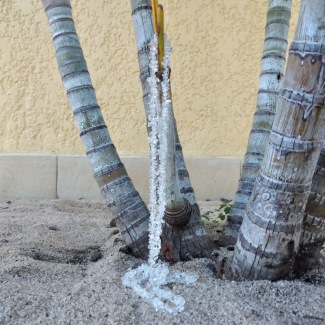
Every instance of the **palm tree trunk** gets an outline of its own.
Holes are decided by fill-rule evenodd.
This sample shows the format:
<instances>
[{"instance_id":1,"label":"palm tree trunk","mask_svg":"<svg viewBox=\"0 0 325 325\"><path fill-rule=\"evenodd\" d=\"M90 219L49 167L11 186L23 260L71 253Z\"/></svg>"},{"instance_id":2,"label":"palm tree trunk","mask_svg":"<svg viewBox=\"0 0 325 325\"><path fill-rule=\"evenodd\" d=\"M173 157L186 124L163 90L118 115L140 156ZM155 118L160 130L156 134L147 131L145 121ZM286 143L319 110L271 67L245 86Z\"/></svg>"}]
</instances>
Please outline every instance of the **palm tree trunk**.
<instances>
[{"instance_id":1,"label":"palm tree trunk","mask_svg":"<svg viewBox=\"0 0 325 325\"><path fill-rule=\"evenodd\" d=\"M246 206L252 193L255 180L262 163L267 142L273 124L276 108L276 103L279 91L282 85L287 45L287 40L291 10L292 0L269 0L268 6L267 21L265 32L265 39L262 58L256 109L249 139L241 176L233 205L227 221L227 225L223 234L220 238L217 244L221 246L233 245L236 243L240 226L244 217Z\"/></svg>"},{"instance_id":2,"label":"palm tree trunk","mask_svg":"<svg viewBox=\"0 0 325 325\"><path fill-rule=\"evenodd\" d=\"M195 257L200 257L204 255L205 251L213 249L215 245L208 235L201 219L199 208L196 202L194 192L190 182L189 175L185 165L182 149L178 136L176 122L173 115L176 146L175 144L177 171L180 191L185 200L189 203L190 207L185 205L182 209L186 210L191 209L191 219L187 225L178 227L172 225L167 222L163 224L162 243L167 242L173 251L173 259L177 260L181 259L186 260L188 255ZM144 106L147 118L147 126L148 124L148 116L150 112L149 101L150 103L149 92L149 86L147 79L149 76L149 43L154 35L154 28L152 14L151 0L131 0L132 16L138 53L138 58L140 69L140 80L142 85ZM148 133L151 131L147 127ZM173 111L172 105L171 110Z\"/></svg>"},{"instance_id":3,"label":"palm tree trunk","mask_svg":"<svg viewBox=\"0 0 325 325\"><path fill-rule=\"evenodd\" d=\"M149 96L150 92L149 86L147 79L149 76L149 43L154 35L154 29L152 15L151 0L130 0L131 2L132 16L136 42L138 53L138 59L140 70L140 80L142 85L144 106L147 119L147 124L148 126L148 116L150 113L150 108L149 104L150 100ZM185 198L192 204L196 204L196 201L193 188L192 188L188 172L186 168L182 152L182 148L178 137L176 120L174 118L175 127L176 147L176 151L178 175L180 185L180 189L183 196ZM148 133L151 132L147 126Z\"/></svg>"},{"instance_id":4,"label":"palm tree trunk","mask_svg":"<svg viewBox=\"0 0 325 325\"><path fill-rule=\"evenodd\" d=\"M83 143L97 182L112 214L126 241L135 256L147 258L148 254L148 233L149 213L145 204L140 197L120 160L115 147L112 142L98 103L79 41L72 15L70 0L42 0L49 22L60 73L80 134L81 139Z\"/></svg>"},{"instance_id":5,"label":"palm tree trunk","mask_svg":"<svg viewBox=\"0 0 325 325\"><path fill-rule=\"evenodd\" d=\"M162 111L163 123L162 128L166 141L165 145L166 147L165 178L165 209L169 211L179 211L184 206L184 199L180 191L177 173L176 148L175 127L174 118L171 106L170 79L170 69L169 62L170 48L167 49L167 57L165 57L162 63L165 67L163 74L163 82L161 83ZM158 21L158 26L159 34L163 29L160 28ZM157 54L164 52L161 48Z\"/></svg>"},{"instance_id":6,"label":"palm tree trunk","mask_svg":"<svg viewBox=\"0 0 325 325\"><path fill-rule=\"evenodd\" d=\"M289 51L289 58L284 83L280 91L275 119L266 150L262 165L257 177L255 184L238 237L233 260L227 271L227 277L238 280L251 279L262 279L275 280L285 277L292 271L294 259L299 249L299 243L304 211L310 191L313 174L322 148L325 125L324 103L325 99L324 83L325 69L325 31L324 27L325 5L324 0L301 0L300 13L295 35Z\"/></svg>"},{"instance_id":7,"label":"palm tree trunk","mask_svg":"<svg viewBox=\"0 0 325 325\"><path fill-rule=\"evenodd\" d=\"M177 211L183 207L184 201L183 197L180 191L177 173L176 151L175 148L175 133L174 129L173 116L169 113L168 120L169 122L167 126L167 141L168 145L166 159L167 164L166 165L166 185L165 189L166 205L166 209L173 211Z\"/></svg>"},{"instance_id":8,"label":"palm tree trunk","mask_svg":"<svg viewBox=\"0 0 325 325\"><path fill-rule=\"evenodd\" d=\"M308 199L300 238L300 248L295 263L295 273L299 276L303 275L307 270L309 268L315 265L319 262L320 252L325 241L325 137L323 140L323 147L320 154L314 174L312 183L311 192Z\"/></svg>"}]
</instances>

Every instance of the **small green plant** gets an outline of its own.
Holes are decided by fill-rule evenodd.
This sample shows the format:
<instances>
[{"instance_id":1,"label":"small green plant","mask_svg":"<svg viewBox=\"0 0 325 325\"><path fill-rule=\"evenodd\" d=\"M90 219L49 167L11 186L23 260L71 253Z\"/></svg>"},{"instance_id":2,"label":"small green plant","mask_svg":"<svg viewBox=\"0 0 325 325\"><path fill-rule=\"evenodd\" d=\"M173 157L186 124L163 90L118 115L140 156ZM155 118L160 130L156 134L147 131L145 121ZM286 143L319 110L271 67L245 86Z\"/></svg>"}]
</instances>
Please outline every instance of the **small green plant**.
<instances>
[{"instance_id":1,"label":"small green plant","mask_svg":"<svg viewBox=\"0 0 325 325\"><path fill-rule=\"evenodd\" d=\"M232 204L229 203L233 201L231 200L227 201L229 202L224 203L220 206L218 211L222 211L219 214L218 219L219 217L222 221L226 219L224 218L227 218L230 213L232 205Z\"/></svg>"},{"instance_id":2,"label":"small green plant","mask_svg":"<svg viewBox=\"0 0 325 325\"><path fill-rule=\"evenodd\" d=\"M220 212L218 216L219 219L223 221L224 220L227 218L231 210L232 204L229 203L233 201L231 200L229 200L221 205L216 211L218 211ZM210 225L214 225L218 223L220 221L215 220L211 220L213 219L207 215L202 215L202 219L203 218L206 220L203 220L204 224L209 226Z\"/></svg>"},{"instance_id":3,"label":"small green plant","mask_svg":"<svg viewBox=\"0 0 325 325\"><path fill-rule=\"evenodd\" d=\"M218 223L220 221L215 220L211 220L211 217L207 216L208 215L203 215L202 218L206 219L202 221L205 223L203 224L208 225L214 225Z\"/></svg>"}]
</instances>

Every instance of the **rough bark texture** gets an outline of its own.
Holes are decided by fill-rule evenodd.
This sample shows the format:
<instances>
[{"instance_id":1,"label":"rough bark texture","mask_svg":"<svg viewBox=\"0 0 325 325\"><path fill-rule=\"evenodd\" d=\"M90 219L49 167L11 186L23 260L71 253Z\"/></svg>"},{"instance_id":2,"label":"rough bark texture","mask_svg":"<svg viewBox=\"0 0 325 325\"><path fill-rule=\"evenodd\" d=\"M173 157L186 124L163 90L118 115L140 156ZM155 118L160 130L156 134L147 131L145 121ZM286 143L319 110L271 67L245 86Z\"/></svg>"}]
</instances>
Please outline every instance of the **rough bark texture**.
<instances>
[{"instance_id":1,"label":"rough bark texture","mask_svg":"<svg viewBox=\"0 0 325 325\"><path fill-rule=\"evenodd\" d=\"M311 192L308 199L301 237L300 241L302 245L306 245L319 242L324 242L325 238L325 142L324 140L320 156L318 160L317 165L313 178Z\"/></svg>"},{"instance_id":2,"label":"rough bark texture","mask_svg":"<svg viewBox=\"0 0 325 325\"><path fill-rule=\"evenodd\" d=\"M199 257L204 255L204 251L213 249L215 245L208 235L201 218L199 208L196 202L194 192L190 182L189 175L185 165L182 149L177 132L176 120L174 118L174 126L176 142L176 153L178 178L180 190L184 198L190 203L192 212L189 224L184 227L173 227L166 222L163 227L162 242L167 242L172 248L174 260L187 259L188 253L194 257ZM148 45L154 34L154 29L152 15L151 0L131 0L132 16L138 53L138 58L140 69L140 80L142 85L144 106L147 118L150 111L149 104L149 86L147 79L149 76L149 47Z\"/></svg>"},{"instance_id":3,"label":"rough bark texture","mask_svg":"<svg viewBox=\"0 0 325 325\"><path fill-rule=\"evenodd\" d=\"M279 91L283 83L286 52L287 48L287 40L291 10L292 0L269 0L268 6L267 21L265 32L265 37L259 82L259 88L257 96L257 104L244 162L233 206L227 221L227 225L223 234L220 238L217 244L220 246L234 245L236 243L240 226L244 217L246 206L252 193L255 180L262 163L267 142L273 124L276 108L276 103Z\"/></svg>"},{"instance_id":4,"label":"rough bark texture","mask_svg":"<svg viewBox=\"0 0 325 325\"><path fill-rule=\"evenodd\" d=\"M135 256L147 258L148 254L148 233L149 213L145 204L134 187L122 163L112 142L99 107L79 41L72 15L70 0L42 0L49 22L61 77L79 129L81 139L84 145L97 182L112 214L126 241Z\"/></svg>"},{"instance_id":5,"label":"rough bark texture","mask_svg":"<svg viewBox=\"0 0 325 325\"><path fill-rule=\"evenodd\" d=\"M325 241L325 140L323 140L323 147L314 173L311 190L306 207L300 240L300 247L298 256L296 257L295 270L298 276L303 274L309 268L315 265L319 262L320 254L320 250ZM307 259L309 263L306 263Z\"/></svg>"},{"instance_id":6,"label":"rough bark texture","mask_svg":"<svg viewBox=\"0 0 325 325\"><path fill-rule=\"evenodd\" d=\"M320 152L322 148L325 125L324 102L325 94L324 90L325 54L324 32L325 2L321 0L302 0L299 18L295 36L290 48L287 68L284 83L280 91L274 123L269 139L262 165L257 177L251 198L247 205L244 219L239 234L232 263L228 269L227 277L238 280L251 279L261 279L276 280L287 276L292 272L294 258L298 251L303 215L311 187L312 178Z\"/></svg>"}]
</instances>

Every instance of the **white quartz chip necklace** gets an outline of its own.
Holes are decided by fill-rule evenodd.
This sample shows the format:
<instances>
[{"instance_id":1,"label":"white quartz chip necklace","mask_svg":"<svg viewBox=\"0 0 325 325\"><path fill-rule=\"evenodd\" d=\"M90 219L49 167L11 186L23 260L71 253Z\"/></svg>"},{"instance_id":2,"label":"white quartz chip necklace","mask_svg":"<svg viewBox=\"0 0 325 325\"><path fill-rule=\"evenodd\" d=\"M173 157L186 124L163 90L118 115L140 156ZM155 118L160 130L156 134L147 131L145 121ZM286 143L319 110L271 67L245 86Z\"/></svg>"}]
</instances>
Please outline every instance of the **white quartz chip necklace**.
<instances>
[{"instance_id":1,"label":"white quartz chip necklace","mask_svg":"<svg viewBox=\"0 0 325 325\"><path fill-rule=\"evenodd\" d=\"M150 213L149 236L149 260L136 269L129 269L122 279L123 285L131 288L146 302L153 306L157 311L161 309L176 314L184 309L185 302L184 298L171 292L161 288L161 286L171 282L190 284L196 281L198 277L195 273L184 273L177 271L168 271L168 264L157 260L161 250L161 238L163 219L166 201L164 191L165 183L166 154L168 145L166 135L168 123L172 123L173 116L171 111L170 88L169 72L170 62L169 57L172 51L170 44L165 33L165 54L162 64L164 66L163 77L161 84L161 92L160 94L159 80L156 75L158 68L157 53L158 39L156 34L150 42L150 77L147 79L150 86L150 113L148 117L149 126L151 130L149 136L151 166L150 171L150 196L149 209Z\"/></svg>"}]
</instances>

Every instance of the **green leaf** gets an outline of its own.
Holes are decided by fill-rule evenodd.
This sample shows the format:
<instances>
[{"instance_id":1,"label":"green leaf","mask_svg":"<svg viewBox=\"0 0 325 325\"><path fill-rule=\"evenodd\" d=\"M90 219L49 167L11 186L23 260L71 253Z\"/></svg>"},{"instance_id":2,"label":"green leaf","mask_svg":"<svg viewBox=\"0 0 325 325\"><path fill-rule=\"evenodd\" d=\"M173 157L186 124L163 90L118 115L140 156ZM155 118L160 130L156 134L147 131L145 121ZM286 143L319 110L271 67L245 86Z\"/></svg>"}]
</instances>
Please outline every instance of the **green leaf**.
<instances>
[{"instance_id":1,"label":"green leaf","mask_svg":"<svg viewBox=\"0 0 325 325\"><path fill-rule=\"evenodd\" d=\"M231 209L232 208L228 207L224 209L225 214L229 214L231 210Z\"/></svg>"}]
</instances>

